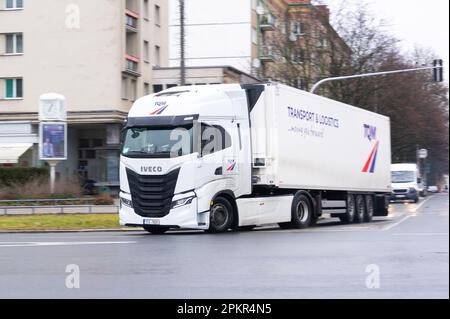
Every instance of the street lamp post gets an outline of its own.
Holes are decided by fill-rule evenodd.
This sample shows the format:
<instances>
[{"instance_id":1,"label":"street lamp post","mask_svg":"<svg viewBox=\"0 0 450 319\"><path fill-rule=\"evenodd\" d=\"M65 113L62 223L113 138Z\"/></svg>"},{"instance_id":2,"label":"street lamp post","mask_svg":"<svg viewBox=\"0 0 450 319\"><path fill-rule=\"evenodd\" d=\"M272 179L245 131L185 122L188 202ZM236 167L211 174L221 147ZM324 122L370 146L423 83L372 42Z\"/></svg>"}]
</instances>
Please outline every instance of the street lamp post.
<instances>
[{"instance_id":1,"label":"street lamp post","mask_svg":"<svg viewBox=\"0 0 450 319\"><path fill-rule=\"evenodd\" d=\"M442 65L437 65L429 67L425 67L408 69L388 71L371 73L355 75L326 78L321 80L315 84L312 88L310 92L314 94L318 87L323 84L328 82L335 81L351 79L362 78L377 76L381 76L401 73L405 73L422 71L427 70L435 70L437 69L442 70Z\"/></svg>"}]
</instances>

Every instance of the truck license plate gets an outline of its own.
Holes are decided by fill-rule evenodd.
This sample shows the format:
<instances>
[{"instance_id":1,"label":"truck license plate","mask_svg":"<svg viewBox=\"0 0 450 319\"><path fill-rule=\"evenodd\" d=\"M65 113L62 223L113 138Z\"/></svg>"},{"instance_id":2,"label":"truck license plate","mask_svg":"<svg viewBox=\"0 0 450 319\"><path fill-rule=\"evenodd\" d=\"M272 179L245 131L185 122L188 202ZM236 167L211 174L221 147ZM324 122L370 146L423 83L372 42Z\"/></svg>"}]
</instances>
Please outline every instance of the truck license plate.
<instances>
[{"instance_id":1,"label":"truck license plate","mask_svg":"<svg viewBox=\"0 0 450 319\"><path fill-rule=\"evenodd\" d=\"M144 225L160 225L160 220L158 219L144 219Z\"/></svg>"}]
</instances>

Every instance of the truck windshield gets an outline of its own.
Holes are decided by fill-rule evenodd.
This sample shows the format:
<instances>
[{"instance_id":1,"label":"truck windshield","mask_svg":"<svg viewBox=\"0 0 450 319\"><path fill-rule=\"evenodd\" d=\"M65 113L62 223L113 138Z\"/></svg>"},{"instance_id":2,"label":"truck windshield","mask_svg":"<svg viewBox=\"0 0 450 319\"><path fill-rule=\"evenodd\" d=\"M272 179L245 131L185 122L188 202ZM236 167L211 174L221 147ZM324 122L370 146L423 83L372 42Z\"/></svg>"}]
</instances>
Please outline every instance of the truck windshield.
<instances>
[{"instance_id":1,"label":"truck windshield","mask_svg":"<svg viewBox=\"0 0 450 319\"><path fill-rule=\"evenodd\" d=\"M139 127L129 128L125 131L124 146L123 144L122 155L129 157L133 157L137 158L141 157L150 158L166 158L184 156L192 153L193 148L192 143L193 139L192 137L193 125L180 127Z\"/></svg>"},{"instance_id":2,"label":"truck windshield","mask_svg":"<svg viewBox=\"0 0 450 319\"><path fill-rule=\"evenodd\" d=\"M414 182L414 172L412 171L393 171L392 174L392 182L395 183L409 183Z\"/></svg>"}]
</instances>

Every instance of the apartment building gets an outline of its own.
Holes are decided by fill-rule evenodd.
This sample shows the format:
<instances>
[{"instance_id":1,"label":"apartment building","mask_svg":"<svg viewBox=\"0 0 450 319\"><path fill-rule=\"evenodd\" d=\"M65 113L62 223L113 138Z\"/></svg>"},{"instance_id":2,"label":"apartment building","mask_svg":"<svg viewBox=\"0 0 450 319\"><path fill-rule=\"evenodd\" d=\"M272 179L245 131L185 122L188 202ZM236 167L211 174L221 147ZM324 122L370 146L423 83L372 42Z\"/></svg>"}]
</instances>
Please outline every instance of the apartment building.
<instances>
[{"instance_id":1,"label":"apartment building","mask_svg":"<svg viewBox=\"0 0 450 319\"><path fill-rule=\"evenodd\" d=\"M330 68L331 54L329 49L334 48L333 54L349 55L349 49L330 24L328 8L323 5L315 5L308 0L185 0L186 24L186 66L199 67L219 65L229 65L264 80L274 80L308 90L316 80L327 75ZM169 13L169 24L170 44L169 61L172 68L180 65L180 45L179 4L178 0L170 0Z\"/></svg>"},{"instance_id":2,"label":"apartment building","mask_svg":"<svg viewBox=\"0 0 450 319\"><path fill-rule=\"evenodd\" d=\"M281 31L271 33L268 41L272 47L271 54L267 67L264 71L264 75L308 91L313 84L321 79L337 74L332 73L338 65L342 66L348 62L352 51L330 24L330 11L326 5L313 5L310 0L285 0L287 6L286 11L278 14L278 19L285 20Z\"/></svg>"},{"instance_id":3,"label":"apartment building","mask_svg":"<svg viewBox=\"0 0 450 319\"><path fill-rule=\"evenodd\" d=\"M152 92L153 67L168 67L168 4L166 0L0 0L0 148L7 150L9 158L0 160L0 165L24 165L37 166L45 164L38 160L38 99L42 93L55 92L63 95L67 98L68 124L68 159L57 166L57 174L69 177L78 177L112 185L118 184L119 146L120 128L134 100Z\"/></svg>"}]
</instances>

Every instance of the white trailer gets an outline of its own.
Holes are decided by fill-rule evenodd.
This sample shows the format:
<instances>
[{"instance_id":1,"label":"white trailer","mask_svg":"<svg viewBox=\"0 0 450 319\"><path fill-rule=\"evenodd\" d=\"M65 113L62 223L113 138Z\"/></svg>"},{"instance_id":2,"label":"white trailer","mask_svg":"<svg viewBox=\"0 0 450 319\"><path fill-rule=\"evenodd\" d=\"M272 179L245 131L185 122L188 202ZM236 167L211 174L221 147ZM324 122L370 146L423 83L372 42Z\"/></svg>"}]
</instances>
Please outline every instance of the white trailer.
<instances>
[{"instance_id":1,"label":"white trailer","mask_svg":"<svg viewBox=\"0 0 450 319\"><path fill-rule=\"evenodd\" d=\"M305 228L312 224L324 213L328 213L346 223L370 221L374 215L386 215L391 185L390 167L391 163L389 118L280 84L194 86L173 88L139 99L131 109L124 130L124 142L120 167L121 194L120 220L122 225L143 227L153 233L162 233L171 228L203 229L212 232L221 232L229 229L250 228L259 225L278 223L283 228Z\"/></svg>"}]
</instances>

